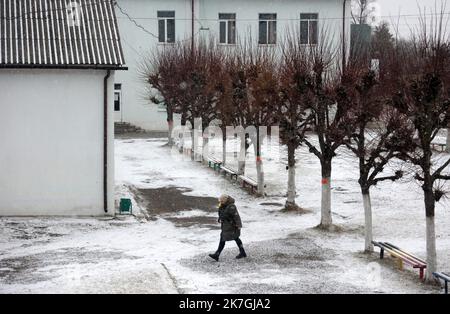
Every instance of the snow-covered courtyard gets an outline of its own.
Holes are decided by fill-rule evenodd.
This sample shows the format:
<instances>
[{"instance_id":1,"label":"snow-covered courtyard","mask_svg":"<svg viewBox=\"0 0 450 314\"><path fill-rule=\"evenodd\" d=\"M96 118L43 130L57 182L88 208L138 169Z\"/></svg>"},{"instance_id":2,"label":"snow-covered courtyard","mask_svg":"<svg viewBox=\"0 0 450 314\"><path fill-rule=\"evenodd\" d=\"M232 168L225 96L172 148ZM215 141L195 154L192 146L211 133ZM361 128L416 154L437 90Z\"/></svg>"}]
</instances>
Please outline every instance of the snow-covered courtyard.
<instances>
[{"instance_id":1,"label":"snow-covered courtyard","mask_svg":"<svg viewBox=\"0 0 450 314\"><path fill-rule=\"evenodd\" d=\"M316 228L320 221L320 167L317 159L304 148L299 149L297 175L298 203L305 210L301 213L286 213L280 211L285 201L287 172L283 163L265 163L268 197L257 198L200 163L182 160L167 147L164 139L142 138L116 139L116 200L125 197L133 199L135 217L121 216L113 219L77 218L0 218L0 293L440 293L440 288L421 283L417 271L405 266L405 270L399 270L392 258L379 259L378 252L371 255L364 254L364 217L359 186L355 179L358 169L357 160L345 153L339 154L333 165L332 197L333 218L338 230L333 232L326 232ZM425 216L421 189L415 182L404 180L405 182L383 183L372 190L374 236L375 240L390 242L420 257L425 258ZM242 238L249 257L240 261L234 258L238 251L234 243L228 242L219 264L208 257L217 247L220 231L217 221L217 197L225 193L235 197L243 222ZM436 227L438 258L438 270L450 271L450 210L444 201L436 210ZM254 173L250 166L249 175Z\"/></svg>"}]
</instances>

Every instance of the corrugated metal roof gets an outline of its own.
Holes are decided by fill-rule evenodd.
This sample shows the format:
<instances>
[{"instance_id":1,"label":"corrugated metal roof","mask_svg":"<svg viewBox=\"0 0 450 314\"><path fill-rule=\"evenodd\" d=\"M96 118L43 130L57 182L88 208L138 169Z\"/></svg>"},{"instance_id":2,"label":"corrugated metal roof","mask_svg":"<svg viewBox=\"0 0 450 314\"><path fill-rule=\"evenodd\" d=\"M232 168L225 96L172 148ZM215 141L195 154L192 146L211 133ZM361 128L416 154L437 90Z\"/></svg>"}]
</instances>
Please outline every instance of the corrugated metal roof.
<instances>
[{"instance_id":1,"label":"corrugated metal roof","mask_svg":"<svg viewBox=\"0 0 450 314\"><path fill-rule=\"evenodd\" d=\"M0 67L48 67L81 68L85 67L102 68L119 68L125 63L123 55L115 12L113 0L0 0Z\"/></svg>"}]
</instances>

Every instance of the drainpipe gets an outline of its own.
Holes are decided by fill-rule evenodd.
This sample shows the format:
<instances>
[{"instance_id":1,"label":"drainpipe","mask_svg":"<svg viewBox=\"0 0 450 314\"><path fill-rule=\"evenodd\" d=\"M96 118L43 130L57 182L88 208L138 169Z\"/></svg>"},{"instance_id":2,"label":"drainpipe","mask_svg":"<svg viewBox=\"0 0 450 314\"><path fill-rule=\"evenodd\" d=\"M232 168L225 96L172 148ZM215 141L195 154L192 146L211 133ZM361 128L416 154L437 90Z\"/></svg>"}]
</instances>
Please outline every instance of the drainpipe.
<instances>
[{"instance_id":1,"label":"drainpipe","mask_svg":"<svg viewBox=\"0 0 450 314\"><path fill-rule=\"evenodd\" d=\"M108 211L108 80L111 75L111 71L107 69L107 73L104 79L104 87L103 85L104 92L103 99L104 103L103 110L103 128L104 126L103 135L104 135L103 142L103 200L104 212L107 213Z\"/></svg>"},{"instance_id":2,"label":"drainpipe","mask_svg":"<svg viewBox=\"0 0 450 314\"><path fill-rule=\"evenodd\" d=\"M193 52L195 45L195 20L195 0L191 0L191 7L192 11L191 22L191 36L192 34L191 43L191 48L192 52Z\"/></svg>"},{"instance_id":3,"label":"drainpipe","mask_svg":"<svg viewBox=\"0 0 450 314\"><path fill-rule=\"evenodd\" d=\"M342 54L342 70L344 73L346 66L347 53L346 36L346 8L347 0L343 0L343 16L342 23L343 21L342 30L342 41L343 39L342 45L343 49Z\"/></svg>"}]
</instances>

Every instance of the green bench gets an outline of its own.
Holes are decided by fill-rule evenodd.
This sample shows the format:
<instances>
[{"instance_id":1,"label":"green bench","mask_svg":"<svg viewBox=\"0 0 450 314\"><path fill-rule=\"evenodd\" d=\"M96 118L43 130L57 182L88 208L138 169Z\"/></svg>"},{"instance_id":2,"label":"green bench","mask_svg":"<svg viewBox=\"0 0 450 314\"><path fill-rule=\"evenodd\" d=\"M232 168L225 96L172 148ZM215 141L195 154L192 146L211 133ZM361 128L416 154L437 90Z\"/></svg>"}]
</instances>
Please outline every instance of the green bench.
<instances>
[{"instance_id":1,"label":"green bench","mask_svg":"<svg viewBox=\"0 0 450 314\"><path fill-rule=\"evenodd\" d=\"M209 157L208 161L208 165L209 167L214 169L214 171L219 171L221 166L222 166L222 161L219 160L213 157Z\"/></svg>"}]
</instances>

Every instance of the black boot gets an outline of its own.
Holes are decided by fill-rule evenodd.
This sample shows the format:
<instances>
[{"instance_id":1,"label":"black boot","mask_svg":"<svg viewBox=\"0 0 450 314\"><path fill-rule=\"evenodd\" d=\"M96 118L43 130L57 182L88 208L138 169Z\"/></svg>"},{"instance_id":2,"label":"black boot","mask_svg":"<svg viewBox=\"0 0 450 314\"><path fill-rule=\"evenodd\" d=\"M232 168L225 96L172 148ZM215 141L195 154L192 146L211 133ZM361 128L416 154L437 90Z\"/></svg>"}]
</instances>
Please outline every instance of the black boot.
<instances>
[{"instance_id":1,"label":"black boot","mask_svg":"<svg viewBox=\"0 0 450 314\"><path fill-rule=\"evenodd\" d=\"M236 256L236 259L246 258L247 256L243 246L241 244L239 247L239 251L240 251L239 255Z\"/></svg>"},{"instance_id":2,"label":"black boot","mask_svg":"<svg viewBox=\"0 0 450 314\"><path fill-rule=\"evenodd\" d=\"M220 253L217 252L213 254L209 254L209 258L210 257L216 261L218 262L219 260Z\"/></svg>"}]
</instances>

